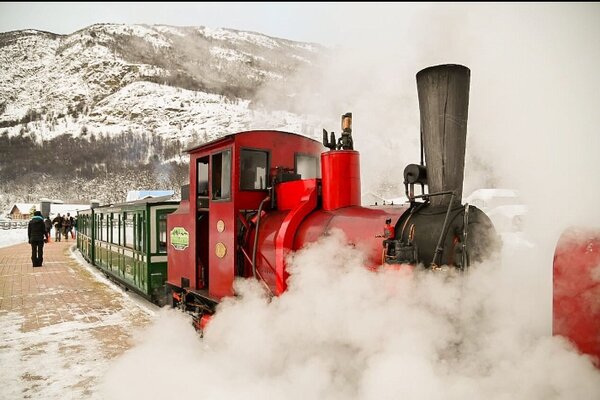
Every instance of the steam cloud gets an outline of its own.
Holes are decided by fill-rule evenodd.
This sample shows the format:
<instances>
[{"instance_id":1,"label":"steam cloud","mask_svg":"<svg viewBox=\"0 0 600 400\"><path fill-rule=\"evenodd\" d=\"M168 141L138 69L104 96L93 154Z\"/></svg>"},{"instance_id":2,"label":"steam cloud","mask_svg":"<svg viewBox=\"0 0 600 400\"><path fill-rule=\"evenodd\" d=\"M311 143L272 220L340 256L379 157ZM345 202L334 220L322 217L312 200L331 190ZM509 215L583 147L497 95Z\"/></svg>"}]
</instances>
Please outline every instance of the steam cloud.
<instances>
[{"instance_id":1,"label":"steam cloud","mask_svg":"<svg viewBox=\"0 0 600 400\"><path fill-rule=\"evenodd\" d=\"M260 285L252 281L237 281L236 289L240 296L222 303L203 340L195 336L188 317L176 311L164 309L160 320L144 336L142 343L119 360L106 379L104 393L107 398L118 399L135 397L162 398L170 393L214 399L244 398L329 399L383 399L387 398L446 399L482 398L491 399L595 399L600 392L599 374L586 356L579 355L563 338L536 335L522 308L520 292L531 284L514 280L513 272L528 266L515 260L504 266L494 263L474 267L467 275L454 275L430 273L413 276L405 271L370 272L362 266L363 254L346 244L343 232L334 230L330 235L293 255L289 290L286 294L269 302Z\"/></svg>"},{"instance_id":2,"label":"steam cloud","mask_svg":"<svg viewBox=\"0 0 600 400\"><path fill-rule=\"evenodd\" d=\"M473 268L464 276L428 274L417 276L391 271L376 274L364 270L360 251L344 246L343 233L337 231L293 255L289 291L268 303L258 284L238 280L236 289L241 296L222 303L203 340L195 335L186 316L166 309L151 330L143 333L139 345L120 359L105 380L102 390L106 398L117 399L134 397L163 398L174 393L205 398L368 399L595 399L600 398L600 375L586 356L580 355L565 339L551 336L552 256L559 233L570 224L600 225L598 171L600 88L599 62L600 8L599 4L500 4L452 5L348 4L331 12L341 24L347 44L320 78L307 79L306 92L298 95L298 107L309 113L320 112L323 118L334 116L337 129L339 114L354 112L355 148L361 152L363 190L377 186L383 179L400 179L405 164L419 160L419 119L415 75L420 68L443 63L460 63L472 69L467 152L465 195L488 182L519 189L530 210L524 233L534 246L506 243L502 258ZM476 171L475 156L487 169ZM331 26L322 23L318 14L312 26Z\"/></svg>"}]
</instances>

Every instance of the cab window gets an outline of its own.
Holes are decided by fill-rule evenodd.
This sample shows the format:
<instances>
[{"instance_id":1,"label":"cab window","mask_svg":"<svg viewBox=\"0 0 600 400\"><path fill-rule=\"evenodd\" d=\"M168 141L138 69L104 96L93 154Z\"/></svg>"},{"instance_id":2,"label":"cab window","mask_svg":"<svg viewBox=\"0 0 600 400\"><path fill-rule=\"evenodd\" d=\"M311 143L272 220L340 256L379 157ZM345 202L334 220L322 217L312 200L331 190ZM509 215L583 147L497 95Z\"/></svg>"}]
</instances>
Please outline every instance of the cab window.
<instances>
[{"instance_id":1,"label":"cab window","mask_svg":"<svg viewBox=\"0 0 600 400\"><path fill-rule=\"evenodd\" d=\"M196 187L197 193L197 209L204 209L209 207L209 157L207 156L197 160L197 183Z\"/></svg>"},{"instance_id":2,"label":"cab window","mask_svg":"<svg viewBox=\"0 0 600 400\"><path fill-rule=\"evenodd\" d=\"M203 157L205 158L198 159L197 164L197 195L200 196L204 196L204 197L208 196L208 157Z\"/></svg>"},{"instance_id":3,"label":"cab window","mask_svg":"<svg viewBox=\"0 0 600 400\"><path fill-rule=\"evenodd\" d=\"M231 150L228 150L212 155L212 200L222 200L229 199L231 195Z\"/></svg>"},{"instance_id":4,"label":"cab window","mask_svg":"<svg viewBox=\"0 0 600 400\"><path fill-rule=\"evenodd\" d=\"M268 163L268 153L265 151L244 149L241 151L240 170L240 190L265 190L268 185L267 179Z\"/></svg>"},{"instance_id":5,"label":"cab window","mask_svg":"<svg viewBox=\"0 0 600 400\"><path fill-rule=\"evenodd\" d=\"M320 178L320 171L319 158L311 155L296 154L295 159L296 173L301 175L301 179L307 179Z\"/></svg>"}]
</instances>

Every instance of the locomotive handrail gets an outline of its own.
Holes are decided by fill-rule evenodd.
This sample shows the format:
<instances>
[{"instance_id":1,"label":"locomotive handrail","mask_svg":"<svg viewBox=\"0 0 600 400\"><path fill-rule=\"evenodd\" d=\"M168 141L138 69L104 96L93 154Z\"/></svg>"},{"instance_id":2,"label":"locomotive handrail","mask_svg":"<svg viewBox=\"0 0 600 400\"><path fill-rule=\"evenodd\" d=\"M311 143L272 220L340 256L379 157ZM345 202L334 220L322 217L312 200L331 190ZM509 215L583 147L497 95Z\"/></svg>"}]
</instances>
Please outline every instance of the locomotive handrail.
<instances>
[{"instance_id":1,"label":"locomotive handrail","mask_svg":"<svg viewBox=\"0 0 600 400\"><path fill-rule=\"evenodd\" d=\"M253 247L252 262L252 271L255 279L257 274L256 261L256 257L258 242L258 238L262 209L265 203L271 199L271 196L266 196L261 202L259 206L257 214L257 218L255 230L255 235Z\"/></svg>"},{"instance_id":2,"label":"locomotive handrail","mask_svg":"<svg viewBox=\"0 0 600 400\"><path fill-rule=\"evenodd\" d=\"M260 281L269 292L272 297L274 294L273 292L266 282L266 281L262 276L258 270L256 270L256 272L258 276ZM251 263L251 259L250 258L246 252L245 249L241 248L240 249L242 252L247 261ZM267 264L271 269L273 269L271 265Z\"/></svg>"},{"instance_id":3,"label":"locomotive handrail","mask_svg":"<svg viewBox=\"0 0 600 400\"><path fill-rule=\"evenodd\" d=\"M241 213L239 210L237 213L237 215L240 221L244 226L245 229L248 230L249 230L249 226L248 222Z\"/></svg>"},{"instance_id":4,"label":"locomotive handrail","mask_svg":"<svg viewBox=\"0 0 600 400\"><path fill-rule=\"evenodd\" d=\"M469 205L467 202L465 205L465 209L463 223L463 232L462 255L461 253L462 261L461 259L463 268L469 267L469 262L467 250L468 227L469 219Z\"/></svg>"},{"instance_id":5,"label":"locomotive handrail","mask_svg":"<svg viewBox=\"0 0 600 400\"><path fill-rule=\"evenodd\" d=\"M268 261L263 255L259 254L257 254L257 256L261 256L261 258L265 264L264 265L270 269L273 274L276 274L276 270ZM240 249L245 257L249 263L251 263L251 259L249 255L247 253L244 248L240 248ZM258 268L257 270L257 274L259 272Z\"/></svg>"},{"instance_id":6,"label":"locomotive handrail","mask_svg":"<svg viewBox=\"0 0 600 400\"><path fill-rule=\"evenodd\" d=\"M266 282L266 281L260 272L256 267L255 260L256 262L256 254L254 254L255 249L253 246L253 252L254 262L250 257L242 245L238 247L242 254L245 258L248 263L250 263L253 268L253 275L256 280L257 276L261 282L272 296L275 295L271 289ZM250 227L248 222L238 210L238 217L244 226L247 231ZM274 274L276 274L276 270L267 260L266 265ZM267 198L263 199L263 202L269 201L269 195ZM258 215L257 218L257 227L256 225L257 232L259 227L258 220ZM259 206L259 214L262 214L262 211ZM256 234L255 236L255 245L256 243ZM261 202L261 207L263 204Z\"/></svg>"}]
</instances>

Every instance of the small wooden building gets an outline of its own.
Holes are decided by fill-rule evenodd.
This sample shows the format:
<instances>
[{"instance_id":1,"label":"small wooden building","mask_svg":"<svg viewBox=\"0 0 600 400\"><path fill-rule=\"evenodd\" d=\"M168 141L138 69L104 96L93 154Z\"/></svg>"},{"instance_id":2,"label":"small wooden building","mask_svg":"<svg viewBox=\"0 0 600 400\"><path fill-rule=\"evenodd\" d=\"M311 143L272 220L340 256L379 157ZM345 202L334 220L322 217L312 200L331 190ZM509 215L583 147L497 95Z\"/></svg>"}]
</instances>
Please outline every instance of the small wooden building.
<instances>
[{"instance_id":1,"label":"small wooden building","mask_svg":"<svg viewBox=\"0 0 600 400\"><path fill-rule=\"evenodd\" d=\"M33 215L33 211L38 209L39 205L31 203L15 203L8 214L11 219L16 220L25 220L30 219Z\"/></svg>"}]
</instances>

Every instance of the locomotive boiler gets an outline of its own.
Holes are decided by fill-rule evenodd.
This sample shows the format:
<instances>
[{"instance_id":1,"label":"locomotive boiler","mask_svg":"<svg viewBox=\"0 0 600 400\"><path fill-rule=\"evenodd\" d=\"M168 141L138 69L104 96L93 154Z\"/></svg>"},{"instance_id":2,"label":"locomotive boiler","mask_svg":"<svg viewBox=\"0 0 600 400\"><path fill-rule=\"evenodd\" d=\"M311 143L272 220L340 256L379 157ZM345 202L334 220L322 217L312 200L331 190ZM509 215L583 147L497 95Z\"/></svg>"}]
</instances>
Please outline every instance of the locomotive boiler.
<instances>
[{"instance_id":1,"label":"locomotive boiler","mask_svg":"<svg viewBox=\"0 0 600 400\"><path fill-rule=\"evenodd\" d=\"M421 119L421 161L397 170L398 179L403 181L409 202L402 205L361 206L360 154L354 148L351 113L343 114L340 136L324 131L322 143L294 133L264 130L239 132L189 150L190 160L190 184L183 192L179 208L167 217L168 239L168 297L173 303L196 314L196 324L200 329L222 297L234 295L233 282L238 277L259 279L273 296L282 294L287 286L286 258L288 254L314 241L334 228L342 230L350 244L363 250L367 256L369 267L409 265L425 269L456 268L462 270L488 256L498 246L498 237L490 220L480 209L462 202L462 196L469 96L470 70L462 65L439 65L422 70L416 76Z\"/></svg>"}]
</instances>

